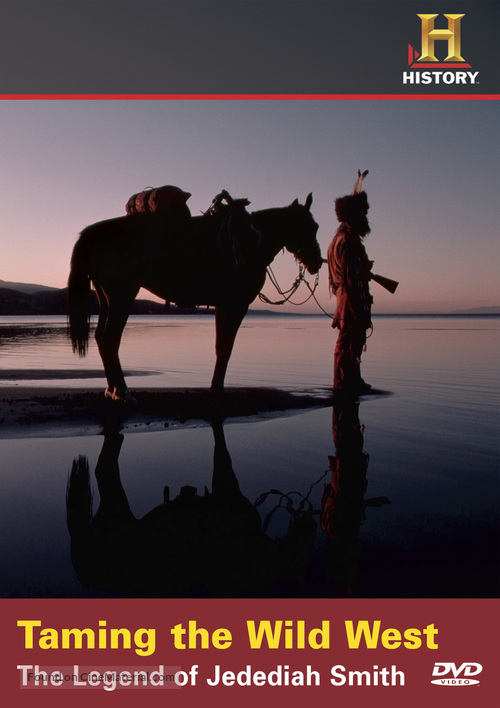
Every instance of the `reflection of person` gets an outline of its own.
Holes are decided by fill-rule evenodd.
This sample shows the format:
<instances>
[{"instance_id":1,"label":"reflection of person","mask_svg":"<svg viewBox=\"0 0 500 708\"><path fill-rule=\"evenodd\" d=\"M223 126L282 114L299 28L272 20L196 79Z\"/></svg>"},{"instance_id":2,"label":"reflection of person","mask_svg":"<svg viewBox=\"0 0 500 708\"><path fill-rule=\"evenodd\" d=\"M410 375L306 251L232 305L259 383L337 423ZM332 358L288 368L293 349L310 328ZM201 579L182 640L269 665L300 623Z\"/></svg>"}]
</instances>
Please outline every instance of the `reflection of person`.
<instances>
[{"instance_id":1,"label":"reflection of person","mask_svg":"<svg viewBox=\"0 0 500 708\"><path fill-rule=\"evenodd\" d=\"M352 397L339 397L334 401L332 413L332 429L336 456L329 456L329 465L331 473L330 483L325 486L321 506L321 526L329 539L331 552L327 562L326 571L329 576L347 590L349 597L354 594L358 576L361 544L359 538L361 524L365 517L366 507L378 507L391 503L387 497L364 498L368 486L367 475L369 456L364 450L364 428L359 419L359 402Z\"/></svg>"},{"instance_id":2,"label":"reflection of person","mask_svg":"<svg viewBox=\"0 0 500 708\"><path fill-rule=\"evenodd\" d=\"M365 517L365 502L364 497L367 487L367 472L369 457L363 450L364 437L363 428L359 420L359 403L351 398L335 402L333 407L332 426L336 455L328 457L331 474L330 484L325 485L321 508L321 525L330 540L331 553L327 565L327 572L347 589L349 596L353 595L358 572L360 545L358 538L361 522Z\"/></svg>"},{"instance_id":3,"label":"reflection of person","mask_svg":"<svg viewBox=\"0 0 500 708\"><path fill-rule=\"evenodd\" d=\"M361 355L366 343L366 333L371 327L371 309L372 299L369 289L369 281L373 262L368 259L362 240L370 231L367 215L369 207L366 194L362 188L362 182L367 173L358 173L358 178L352 195L346 195L335 200L335 209L340 225L328 249L327 259L329 271L330 288L337 298L335 315L331 326L339 329L334 358L334 390L358 394L368 392L372 387L362 379L360 369Z\"/></svg>"}]
</instances>

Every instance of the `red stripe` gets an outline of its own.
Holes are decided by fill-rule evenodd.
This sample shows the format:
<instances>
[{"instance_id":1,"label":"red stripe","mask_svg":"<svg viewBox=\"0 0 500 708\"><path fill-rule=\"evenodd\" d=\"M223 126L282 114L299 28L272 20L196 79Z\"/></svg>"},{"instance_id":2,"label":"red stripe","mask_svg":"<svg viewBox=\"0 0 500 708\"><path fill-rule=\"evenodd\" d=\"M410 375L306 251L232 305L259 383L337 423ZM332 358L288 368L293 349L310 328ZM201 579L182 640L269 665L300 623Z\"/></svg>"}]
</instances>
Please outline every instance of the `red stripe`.
<instances>
[{"instance_id":1,"label":"red stripe","mask_svg":"<svg viewBox=\"0 0 500 708\"><path fill-rule=\"evenodd\" d=\"M433 95L423 94L292 94L0 94L0 100L379 100L383 99L390 100L441 100L445 99L452 100L496 100L500 99L500 94L439 94Z\"/></svg>"}]
</instances>

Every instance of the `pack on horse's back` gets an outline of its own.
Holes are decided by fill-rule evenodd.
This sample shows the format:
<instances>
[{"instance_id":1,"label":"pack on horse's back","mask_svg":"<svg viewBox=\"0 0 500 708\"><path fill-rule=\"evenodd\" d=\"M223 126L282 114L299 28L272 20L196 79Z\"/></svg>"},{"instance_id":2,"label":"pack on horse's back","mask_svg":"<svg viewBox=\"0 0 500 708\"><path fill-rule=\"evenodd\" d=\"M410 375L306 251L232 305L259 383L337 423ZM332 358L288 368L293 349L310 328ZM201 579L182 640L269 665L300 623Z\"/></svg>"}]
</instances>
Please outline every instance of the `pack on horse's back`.
<instances>
[{"instance_id":1,"label":"pack on horse's back","mask_svg":"<svg viewBox=\"0 0 500 708\"><path fill-rule=\"evenodd\" d=\"M125 209L127 214L131 215L139 213L158 212L165 213L173 210L178 211L182 211L185 215L190 217L191 213L187 205L187 201L192 194L184 191L177 186L169 185L165 185L157 188L149 187L145 188L142 192L132 195L127 202Z\"/></svg>"}]
</instances>

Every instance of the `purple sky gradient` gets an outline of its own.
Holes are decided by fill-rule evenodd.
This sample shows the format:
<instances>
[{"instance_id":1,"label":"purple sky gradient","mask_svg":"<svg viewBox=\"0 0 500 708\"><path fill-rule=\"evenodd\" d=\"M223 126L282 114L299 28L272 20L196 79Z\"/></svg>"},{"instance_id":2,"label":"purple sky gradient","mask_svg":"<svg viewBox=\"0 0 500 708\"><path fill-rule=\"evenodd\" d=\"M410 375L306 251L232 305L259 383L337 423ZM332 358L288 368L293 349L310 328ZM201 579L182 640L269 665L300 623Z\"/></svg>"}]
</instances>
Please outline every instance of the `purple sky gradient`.
<instances>
[{"instance_id":1,"label":"purple sky gradient","mask_svg":"<svg viewBox=\"0 0 500 708\"><path fill-rule=\"evenodd\" d=\"M365 243L375 271L401 281L396 295L390 295L374 283L375 313L446 311L500 305L498 269L500 250L498 235L500 220L499 101L393 101L389 100L343 101L109 101L9 100L0 102L0 133L2 164L0 183L2 199L0 279L65 287L72 247L82 227L96 221L122 215L128 196L146 187L173 183L192 193L189 205L194 215L207 208L215 194L225 187L234 197L249 197L252 210L287 205L297 197L302 203L311 190L314 196L312 211L320 226L319 239L324 256L337 226L333 205L335 198L352 190L358 168L371 171L364 184L369 198L372 233ZM297 271L292 255L278 255L273 267L284 288L289 287ZM326 268L320 272L319 300L330 312L334 305L328 293ZM278 297L268 282L264 290L271 298ZM297 311L318 311L316 305L308 305Z\"/></svg>"}]
</instances>

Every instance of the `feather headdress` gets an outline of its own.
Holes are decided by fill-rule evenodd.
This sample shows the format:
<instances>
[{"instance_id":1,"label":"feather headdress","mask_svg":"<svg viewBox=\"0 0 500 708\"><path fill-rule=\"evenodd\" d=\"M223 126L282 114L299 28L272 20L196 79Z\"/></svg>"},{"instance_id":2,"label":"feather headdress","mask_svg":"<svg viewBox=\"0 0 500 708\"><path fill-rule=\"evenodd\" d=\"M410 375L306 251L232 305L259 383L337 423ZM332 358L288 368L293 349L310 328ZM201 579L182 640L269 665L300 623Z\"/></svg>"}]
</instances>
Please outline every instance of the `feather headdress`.
<instances>
[{"instance_id":1,"label":"feather headdress","mask_svg":"<svg viewBox=\"0 0 500 708\"><path fill-rule=\"evenodd\" d=\"M350 222L362 215L366 215L369 209L369 206L366 193L363 189L363 182L368 173L368 169L362 173L358 169L358 174L352 194L337 198L335 201L335 211L339 222Z\"/></svg>"}]
</instances>

